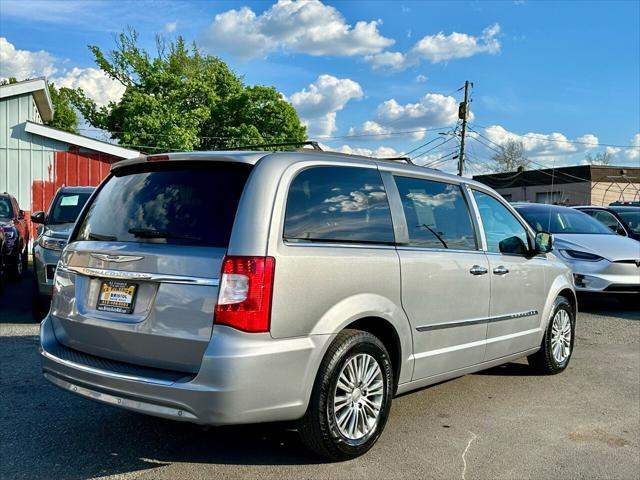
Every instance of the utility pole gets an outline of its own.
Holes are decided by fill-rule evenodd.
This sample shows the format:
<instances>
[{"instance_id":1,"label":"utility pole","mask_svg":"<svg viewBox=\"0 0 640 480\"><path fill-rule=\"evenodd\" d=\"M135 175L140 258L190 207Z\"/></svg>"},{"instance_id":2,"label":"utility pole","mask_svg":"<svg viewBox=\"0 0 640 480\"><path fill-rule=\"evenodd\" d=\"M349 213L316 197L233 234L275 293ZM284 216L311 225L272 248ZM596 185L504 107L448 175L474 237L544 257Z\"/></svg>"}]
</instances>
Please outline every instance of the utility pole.
<instances>
[{"instance_id":1,"label":"utility pole","mask_svg":"<svg viewBox=\"0 0 640 480\"><path fill-rule=\"evenodd\" d=\"M463 175L464 165L464 155L465 141L466 129L468 114L468 91L470 82L467 79L464 86L464 101L459 104L459 111L458 116L462 121L461 140L459 157L458 164L458 175L461 176ZM473 87L473 83L471 83L472 89Z\"/></svg>"}]
</instances>

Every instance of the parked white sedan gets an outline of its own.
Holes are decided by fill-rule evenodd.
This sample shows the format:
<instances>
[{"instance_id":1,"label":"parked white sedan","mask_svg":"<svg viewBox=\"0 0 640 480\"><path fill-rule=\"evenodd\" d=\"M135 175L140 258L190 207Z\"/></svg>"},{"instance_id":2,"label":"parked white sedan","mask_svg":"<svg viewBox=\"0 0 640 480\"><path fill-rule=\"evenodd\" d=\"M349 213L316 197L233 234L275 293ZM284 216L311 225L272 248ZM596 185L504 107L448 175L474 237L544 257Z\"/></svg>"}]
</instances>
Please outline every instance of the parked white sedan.
<instances>
[{"instance_id":1,"label":"parked white sedan","mask_svg":"<svg viewBox=\"0 0 640 480\"><path fill-rule=\"evenodd\" d=\"M548 231L554 234L554 253L566 263L573 271L576 291L640 294L640 243L629 238L618 235L602 224L588 215L575 209L553 205L520 203L513 206L536 231Z\"/></svg>"}]
</instances>

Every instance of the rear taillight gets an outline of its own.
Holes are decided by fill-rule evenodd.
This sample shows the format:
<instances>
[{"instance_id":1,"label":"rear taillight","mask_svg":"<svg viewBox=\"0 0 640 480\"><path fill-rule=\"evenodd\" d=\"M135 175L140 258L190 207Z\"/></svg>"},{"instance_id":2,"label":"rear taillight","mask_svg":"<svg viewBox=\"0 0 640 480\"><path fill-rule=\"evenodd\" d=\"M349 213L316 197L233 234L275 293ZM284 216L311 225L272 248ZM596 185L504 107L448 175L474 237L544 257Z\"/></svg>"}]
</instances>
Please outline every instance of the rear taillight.
<instances>
[{"instance_id":1,"label":"rear taillight","mask_svg":"<svg viewBox=\"0 0 640 480\"><path fill-rule=\"evenodd\" d=\"M222 274L220 283L218 301L215 312L215 323L232 327L247 332L268 332L270 327L271 304L275 264L275 259L271 257L260 257L226 256L222 263Z\"/></svg>"}]
</instances>

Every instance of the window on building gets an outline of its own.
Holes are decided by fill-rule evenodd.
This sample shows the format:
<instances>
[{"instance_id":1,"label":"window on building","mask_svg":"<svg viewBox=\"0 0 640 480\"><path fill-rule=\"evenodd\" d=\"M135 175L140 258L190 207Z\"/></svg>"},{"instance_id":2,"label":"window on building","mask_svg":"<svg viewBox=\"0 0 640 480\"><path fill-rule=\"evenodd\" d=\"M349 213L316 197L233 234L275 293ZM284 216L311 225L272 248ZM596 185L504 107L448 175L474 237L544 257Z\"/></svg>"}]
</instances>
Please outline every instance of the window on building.
<instances>
[{"instance_id":1,"label":"window on building","mask_svg":"<svg viewBox=\"0 0 640 480\"><path fill-rule=\"evenodd\" d=\"M315 167L302 171L292 182L288 196L285 217L284 238L289 241L303 241L394 244L395 240L389 205L380 174L377 170L353 167Z\"/></svg>"},{"instance_id":2,"label":"window on building","mask_svg":"<svg viewBox=\"0 0 640 480\"><path fill-rule=\"evenodd\" d=\"M561 191L556 191L552 192L537 192L535 195L535 203L552 204L560 204L563 200L563 196Z\"/></svg>"},{"instance_id":3,"label":"window on building","mask_svg":"<svg viewBox=\"0 0 640 480\"><path fill-rule=\"evenodd\" d=\"M400 194L407 223L410 245L432 248L440 248L464 250L473 250L477 249L474 230L469 211L460 186L441 182L405 177L394 177Z\"/></svg>"},{"instance_id":4,"label":"window on building","mask_svg":"<svg viewBox=\"0 0 640 480\"><path fill-rule=\"evenodd\" d=\"M501 195L506 201L511 202L512 200L512 194L501 194Z\"/></svg>"}]
</instances>

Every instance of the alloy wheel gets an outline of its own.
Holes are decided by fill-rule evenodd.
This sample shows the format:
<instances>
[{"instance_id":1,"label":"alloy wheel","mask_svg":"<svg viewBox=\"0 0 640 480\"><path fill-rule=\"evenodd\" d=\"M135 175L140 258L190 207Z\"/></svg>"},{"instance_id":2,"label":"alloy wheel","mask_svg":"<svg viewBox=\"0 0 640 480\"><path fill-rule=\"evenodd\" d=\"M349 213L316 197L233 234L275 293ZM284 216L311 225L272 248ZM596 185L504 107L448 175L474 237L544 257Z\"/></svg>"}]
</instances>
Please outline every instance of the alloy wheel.
<instances>
[{"instance_id":1,"label":"alloy wheel","mask_svg":"<svg viewBox=\"0 0 640 480\"><path fill-rule=\"evenodd\" d=\"M378 423L382 406L384 393L384 382L381 368L374 357L365 353L361 353L350 358L343 367L339 375L333 399L333 410L334 420L341 434L349 440L360 440L374 431Z\"/></svg>"},{"instance_id":2,"label":"alloy wheel","mask_svg":"<svg viewBox=\"0 0 640 480\"><path fill-rule=\"evenodd\" d=\"M551 340L552 353L556 362L560 364L564 362L571 354L571 321L568 313L565 309L560 309L555 314L552 325Z\"/></svg>"}]
</instances>

